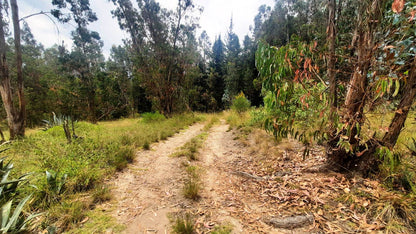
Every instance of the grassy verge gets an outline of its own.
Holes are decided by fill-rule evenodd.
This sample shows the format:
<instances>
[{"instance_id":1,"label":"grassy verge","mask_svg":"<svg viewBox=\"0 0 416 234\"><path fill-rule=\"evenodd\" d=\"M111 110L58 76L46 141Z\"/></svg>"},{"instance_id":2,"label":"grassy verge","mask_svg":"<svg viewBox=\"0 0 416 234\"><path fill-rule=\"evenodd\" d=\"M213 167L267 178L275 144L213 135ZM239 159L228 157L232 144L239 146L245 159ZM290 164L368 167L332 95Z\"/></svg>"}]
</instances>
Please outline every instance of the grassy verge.
<instances>
[{"instance_id":1,"label":"grassy verge","mask_svg":"<svg viewBox=\"0 0 416 234\"><path fill-rule=\"evenodd\" d=\"M19 191L22 196L33 193L34 195L30 205L31 211L46 211L42 219L35 223L37 230L54 229L60 232L76 227L88 218L89 210L99 203L109 199L108 192L101 188L105 178L126 167L134 158L135 150L149 143L165 139L197 121L201 120L201 116L192 114L184 114L167 119L153 118L127 119L100 123L95 125L84 122L76 123L75 130L79 138L68 144L61 126L57 126L45 131L38 131L23 139L2 147L9 148L0 156L7 156L15 165L14 174L19 175L26 173L32 173L30 183L35 186L26 186ZM46 180L45 171L49 171L54 176L52 180Z\"/></svg>"}]
</instances>

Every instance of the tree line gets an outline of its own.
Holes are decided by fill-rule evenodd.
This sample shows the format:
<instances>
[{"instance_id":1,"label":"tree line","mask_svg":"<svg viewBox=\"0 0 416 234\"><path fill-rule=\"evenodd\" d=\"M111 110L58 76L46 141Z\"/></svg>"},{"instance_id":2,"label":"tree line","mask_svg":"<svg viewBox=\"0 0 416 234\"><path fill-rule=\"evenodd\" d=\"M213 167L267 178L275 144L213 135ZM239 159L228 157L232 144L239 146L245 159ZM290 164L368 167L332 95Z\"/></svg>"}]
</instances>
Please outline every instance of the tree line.
<instances>
[{"instance_id":1,"label":"tree line","mask_svg":"<svg viewBox=\"0 0 416 234\"><path fill-rule=\"evenodd\" d=\"M4 0L0 2L3 34L0 42L2 50L2 94L3 106L1 116L3 120L7 119L11 138L24 135L24 126L37 126L54 113L92 122L129 116L142 112L158 111L168 116L178 112L189 111L202 111L206 112L219 111L229 107L232 98L242 91L253 105L262 105L261 84L257 79L257 70L255 66L255 53L260 32L246 36L242 42L234 32L232 19L227 33L224 39L219 34L215 39L213 45L205 30L197 36L198 23L197 19L202 10L190 0L179 0L175 10L164 9L156 0L110 0L116 8L111 12L121 29L127 32L129 36L122 45L113 45L109 59L105 59L102 52L103 42L98 32L94 31L89 24L99 20L87 0L52 0L54 8L47 12L62 24L69 23L75 27L71 33L73 47L69 49L62 44L46 48L36 40L24 18L18 15L17 2ZM13 15L13 22L8 22L9 4ZM12 24L14 28L13 34L8 29ZM258 19L257 25L263 23Z\"/></svg>"}]
</instances>

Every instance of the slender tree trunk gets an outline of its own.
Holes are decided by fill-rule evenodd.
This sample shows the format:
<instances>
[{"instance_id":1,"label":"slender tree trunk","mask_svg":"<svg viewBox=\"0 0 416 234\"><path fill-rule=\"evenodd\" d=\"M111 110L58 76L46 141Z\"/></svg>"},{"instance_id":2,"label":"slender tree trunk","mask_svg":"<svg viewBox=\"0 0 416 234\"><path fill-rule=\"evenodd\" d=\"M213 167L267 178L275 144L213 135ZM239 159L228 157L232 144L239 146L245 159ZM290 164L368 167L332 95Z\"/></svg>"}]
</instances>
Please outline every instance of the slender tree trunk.
<instances>
[{"instance_id":1,"label":"slender tree trunk","mask_svg":"<svg viewBox=\"0 0 416 234\"><path fill-rule=\"evenodd\" d=\"M16 0L11 0L12 16L15 35L15 45L17 62L18 84L19 110L14 106L12 89L9 71L7 61L6 55L7 51L7 47L5 39L4 24L4 20L2 12L3 1L0 1L0 70L0 93L3 101L3 105L5 109L7 117L9 127L10 135L10 139L14 139L19 136L24 136L24 129L25 113L24 115L25 108L23 90L22 61L20 42L20 28L19 23L18 10Z\"/></svg>"},{"instance_id":2,"label":"slender tree trunk","mask_svg":"<svg viewBox=\"0 0 416 234\"><path fill-rule=\"evenodd\" d=\"M14 33L14 39L16 59L17 78L18 92L19 110L17 114L16 125L16 134L19 136L24 136L25 132L25 128L26 110L25 105L24 88L24 84L22 66L22 55L20 29L17 0L11 0L11 6L13 23Z\"/></svg>"},{"instance_id":3,"label":"slender tree trunk","mask_svg":"<svg viewBox=\"0 0 416 234\"><path fill-rule=\"evenodd\" d=\"M336 81L335 64L336 60L335 53L336 28L335 18L336 4L336 0L328 0L328 18L327 37L329 54L328 58L327 69L328 78L329 82L330 96L331 116L330 116L332 128L334 127L334 123L336 115L337 107L337 102Z\"/></svg>"},{"instance_id":4,"label":"slender tree trunk","mask_svg":"<svg viewBox=\"0 0 416 234\"><path fill-rule=\"evenodd\" d=\"M382 140L383 144L391 149L394 147L401 131L404 126L407 116L416 96L416 57L415 57L412 64L407 81L405 85L403 95L401 101L398 106L393 119L389 127Z\"/></svg>"}]
</instances>

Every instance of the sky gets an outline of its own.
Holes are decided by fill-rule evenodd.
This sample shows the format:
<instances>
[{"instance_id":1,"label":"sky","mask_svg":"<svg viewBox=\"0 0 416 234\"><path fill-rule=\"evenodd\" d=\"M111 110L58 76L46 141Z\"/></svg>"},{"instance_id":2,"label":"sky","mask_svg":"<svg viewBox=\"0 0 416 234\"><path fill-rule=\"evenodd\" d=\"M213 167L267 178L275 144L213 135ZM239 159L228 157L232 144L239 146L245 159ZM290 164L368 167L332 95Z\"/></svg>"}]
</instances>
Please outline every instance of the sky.
<instances>
[{"instance_id":1,"label":"sky","mask_svg":"<svg viewBox=\"0 0 416 234\"><path fill-rule=\"evenodd\" d=\"M199 23L201 27L197 33L199 34L205 29L212 42L218 35L225 36L230 24L231 16L233 19L234 27L234 31L242 41L245 35L249 34L249 28L253 23L254 18L257 13L258 7L264 4L274 6L274 0L194 0L194 4L202 7L203 11L199 17ZM107 0L90 0L92 10L97 13L98 21L90 24L88 28L99 33L104 43L103 52L104 56L108 59L112 45L118 45L122 44L122 39L128 37L128 34L120 29L116 19L112 17L111 11L115 6ZM70 32L75 29L73 25L67 24L61 24L51 17L43 15L39 15L28 18L26 21L29 25L36 40L40 42L46 47L50 47L56 44L62 44L62 40L68 49L72 47L72 42ZM42 11L46 12L53 8L50 0L22 0L18 2L19 6L19 16L22 17ZM177 4L177 0L156 0L164 7L170 9L175 9ZM132 0L133 4L136 0Z\"/></svg>"}]
</instances>

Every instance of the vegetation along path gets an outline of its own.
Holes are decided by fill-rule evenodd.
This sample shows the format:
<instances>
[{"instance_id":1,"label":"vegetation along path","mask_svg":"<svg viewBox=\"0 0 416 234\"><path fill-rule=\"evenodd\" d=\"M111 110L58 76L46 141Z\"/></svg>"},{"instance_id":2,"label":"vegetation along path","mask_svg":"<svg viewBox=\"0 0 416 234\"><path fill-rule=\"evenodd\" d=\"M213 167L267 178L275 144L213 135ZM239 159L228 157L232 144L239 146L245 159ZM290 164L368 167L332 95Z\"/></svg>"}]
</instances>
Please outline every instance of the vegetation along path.
<instances>
[{"instance_id":1,"label":"vegetation along path","mask_svg":"<svg viewBox=\"0 0 416 234\"><path fill-rule=\"evenodd\" d=\"M201 233L207 233L213 231L224 231L220 233L273 232L273 228L261 221L262 215L266 213L261 204L255 199L249 199L239 192L242 188L242 176L254 176L249 174L244 174L236 169L235 164L244 158L250 158L252 153L248 145L237 139L236 132L231 130L228 124L221 120L219 124L213 126L209 131L204 143L198 151L197 160L192 162L187 161L188 159L171 156L182 146L207 129L201 124L195 124L184 131L164 141L152 145L151 150L138 151L136 161L124 171L119 173L113 183L113 190L114 196L117 200L114 215L126 228L125 233L171 233L176 219L180 217L187 217L183 214L190 214L194 231ZM186 166L192 166L200 171L200 184L202 191L198 192L199 199L194 200L184 198L183 187L186 180ZM246 217L248 211L254 221L248 222ZM243 177L243 181L248 182Z\"/></svg>"},{"instance_id":2,"label":"vegetation along path","mask_svg":"<svg viewBox=\"0 0 416 234\"><path fill-rule=\"evenodd\" d=\"M126 170L118 174L114 182L114 196L118 201L118 206L115 212L118 220L127 226L126 233L141 233L152 232L165 233L170 227L167 215L176 210L180 199L181 180L183 171L181 168L180 162L177 158L169 157L175 150L178 147L184 144L199 133L204 125L201 124L194 124L184 131L164 141L152 145L150 150L146 150L138 152L135 162Z\"/></svg>"}]
</instances>

